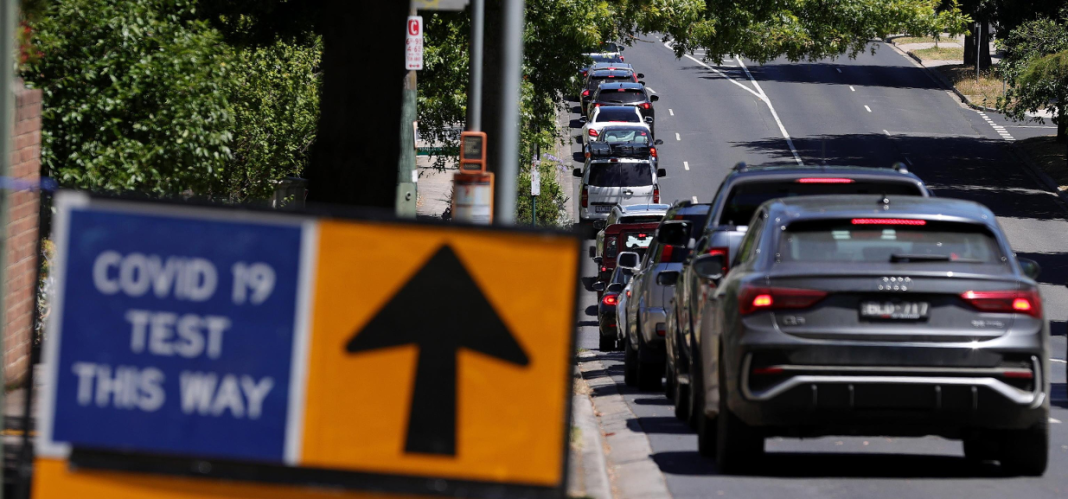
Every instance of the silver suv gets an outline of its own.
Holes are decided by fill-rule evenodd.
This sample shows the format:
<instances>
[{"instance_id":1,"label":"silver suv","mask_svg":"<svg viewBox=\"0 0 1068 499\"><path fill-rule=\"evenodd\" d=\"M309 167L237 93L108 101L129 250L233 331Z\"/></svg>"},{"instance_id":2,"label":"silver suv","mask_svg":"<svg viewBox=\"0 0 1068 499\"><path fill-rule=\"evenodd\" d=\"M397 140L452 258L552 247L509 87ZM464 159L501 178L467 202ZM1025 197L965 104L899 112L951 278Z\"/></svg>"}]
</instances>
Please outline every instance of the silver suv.
<instances>
[{"instance_id":1,"label":"silver suv","mask_svg":"<svg viewBox=\"0 0 1068 499\"><path fill-rule=\"evenodd\" d=\"M639 204L657 204L660 198L659 179L666 176L665 169L657 169L650 159L590 157L582 169L576 168L573 173L575 177L582 177L579 218L583 223L602 222L607 219L614 206L625 206Z\"/></svg>"}]
</instances>

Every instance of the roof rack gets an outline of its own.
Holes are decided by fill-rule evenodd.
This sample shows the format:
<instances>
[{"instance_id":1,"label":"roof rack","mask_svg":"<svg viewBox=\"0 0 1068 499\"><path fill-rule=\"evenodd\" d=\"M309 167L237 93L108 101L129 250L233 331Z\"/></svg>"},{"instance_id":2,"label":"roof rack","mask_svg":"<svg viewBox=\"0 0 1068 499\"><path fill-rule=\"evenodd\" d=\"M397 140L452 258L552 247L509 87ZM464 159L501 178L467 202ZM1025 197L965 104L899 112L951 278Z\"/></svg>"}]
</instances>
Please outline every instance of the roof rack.
<instances>
[{"instance_id":1,"label":"roof rack","mask_svg":"<svg viewBox=\"0 0 1068 499\"><path fill-rule=\"evenodd\" d=\"M603 158L608 157L647 157L651 155L651 146L643 144L625 143L590 142L589 147L589 152L591 157Z\"/></svg>"}]
</instances>

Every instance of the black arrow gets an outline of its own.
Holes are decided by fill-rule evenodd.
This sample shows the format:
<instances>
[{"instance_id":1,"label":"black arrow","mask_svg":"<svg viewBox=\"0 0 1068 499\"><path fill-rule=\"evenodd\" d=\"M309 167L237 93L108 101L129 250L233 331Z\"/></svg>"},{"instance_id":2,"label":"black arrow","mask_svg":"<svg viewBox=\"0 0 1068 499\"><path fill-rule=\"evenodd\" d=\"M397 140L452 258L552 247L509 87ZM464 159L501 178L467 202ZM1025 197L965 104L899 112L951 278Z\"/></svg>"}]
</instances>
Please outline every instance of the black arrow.
<instances>
[{"instance_id":1,"label":"black arrow","mask_svg":"<svg viewBox=\"0 0 1068 499\"><path fill-rule=\"evenodd\" d=\"M457 356L459 348L466 348L518 365L527 366L529 359L451 248L445 244L428 261L377 314L373 319L348 342L346 351L354 353L409 344L418 344L419 351L410 410L405 451L409 453L434 454L454 456L456 452L456 420Z\"/></svg>"}]
</instances>

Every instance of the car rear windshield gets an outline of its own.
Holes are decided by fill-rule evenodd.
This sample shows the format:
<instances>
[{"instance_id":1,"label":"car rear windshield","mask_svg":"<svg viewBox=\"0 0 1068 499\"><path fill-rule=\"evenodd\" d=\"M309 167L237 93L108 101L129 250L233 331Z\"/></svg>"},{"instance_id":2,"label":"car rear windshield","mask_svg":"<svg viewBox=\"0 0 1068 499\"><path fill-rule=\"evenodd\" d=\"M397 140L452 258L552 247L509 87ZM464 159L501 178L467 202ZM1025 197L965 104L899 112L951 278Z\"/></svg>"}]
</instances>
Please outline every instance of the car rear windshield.
<instances>
[{"instance_id":1,"label":"car rear windshield","mask_svg":"<svg viewBox=\"0 0 1068 499\"><path fill-rule=\"evenodd\" d=\"M790 224L781 236L778 253L778 261L785 262L915 263L920 264L957 263L1000 264L1002 256L995 239L984 226L971 224L904 219L867 219L825 220Z\"/></svg>"},{"instance_id":2,"label":"car rear windshield","mask_svg":"<svg viewBox=\"0 0 1068 499\"><path fill-rule=\"evenodd\" d=\"M631 79L632 77L630 73L626 71L616 70L618 71L612 71L602 75L592 76L589 79L588 89L593 90L597 89L600 84L605 83L618 82L627 79Z\"/></svg>"},{"instance_id":3,"label":"car rear windshield","mask_svg":"<svg viewBox=\"0 0 1068 499\"><path fill-rule=\"evenodd\" d=\"M640 223L660 222L664 217L660 215L630 215L621 217L619 223L633 224Z\"/></svg>"},{"instance_id":4,"label":"car rear windshield","mask_svg":"<svg viewBox=\"0 0 1068 499\"><path fill-rule=\"evenodd\" d=\"M747 182L736 185L729 194L718 221L719 225L748 225L757 207L770 199L817 195L850 194L923 195L918 185L907 182L890 182L856 181L849 183L801 183L797 180L777 180L768 182Z\"/></svg>"},{"instance_id":5,"label":"car rear windshield","mask_svg":"<svg viewBox=\"0 0 1068 499\"><path fill-rule=\"evenodd\" d=\"M598 95L598 101L604 103L632 104L641 103L646 101L646 97L643 90L637 89L601 89Z\"/></svg>"},{"instance_id":6,"label":"car rear windshield","mask_svg":"<svg viewBox=\"0 0 1068 499\"><path fill-rule=\"evenodd\" d=\"M643 130L628 129L626 130L608 130L603 132L603 141L611 144L622 143L649 145L650 141L650 137L648 132Z\"/></svg>"},{"instance_id":7,"label":"car rear windshield","mask_svg":"<svg viewBox=\"0 0 1068 499\"><path fill-rule=\"evenodd\" d=\"M596 122L629 122L636 123L641 122L640 116L635 112L634 108L615 109L603 108L597 115Z\"/></svg>"},{"instance_id":8,"label":"car rear windshield","mask_svg":"<svg viewBox=\"0 0 1068 499\"><path fill-rule=\"evenodd\" d=\"M652 165L647 162L638 162L636 163L591 163L590 168L589 185L599 187L635 187L652 185Z\"/></svg>"}]
</instances>

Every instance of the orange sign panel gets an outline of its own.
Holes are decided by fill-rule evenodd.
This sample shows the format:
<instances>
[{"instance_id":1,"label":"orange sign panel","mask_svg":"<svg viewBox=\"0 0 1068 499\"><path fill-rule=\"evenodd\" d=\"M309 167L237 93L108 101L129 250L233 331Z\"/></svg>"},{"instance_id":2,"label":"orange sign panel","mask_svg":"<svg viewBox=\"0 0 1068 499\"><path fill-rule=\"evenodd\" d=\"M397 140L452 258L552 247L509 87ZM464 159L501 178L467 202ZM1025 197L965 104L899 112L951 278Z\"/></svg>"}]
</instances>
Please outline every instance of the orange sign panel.
<instances>
[{"instance_id":1,"label":"orange sign panel","mask_svg":"<svg viewBox=\"0 0 1068 499\"><path fill-rule=\"evenodd\" d=\"M307 385L300 466L380 474L440 478L555 488L563 486L578 269L578 240L560 235L322 220L319 225L319 249L314 290Z\"/></svg>"}]
</instances>

